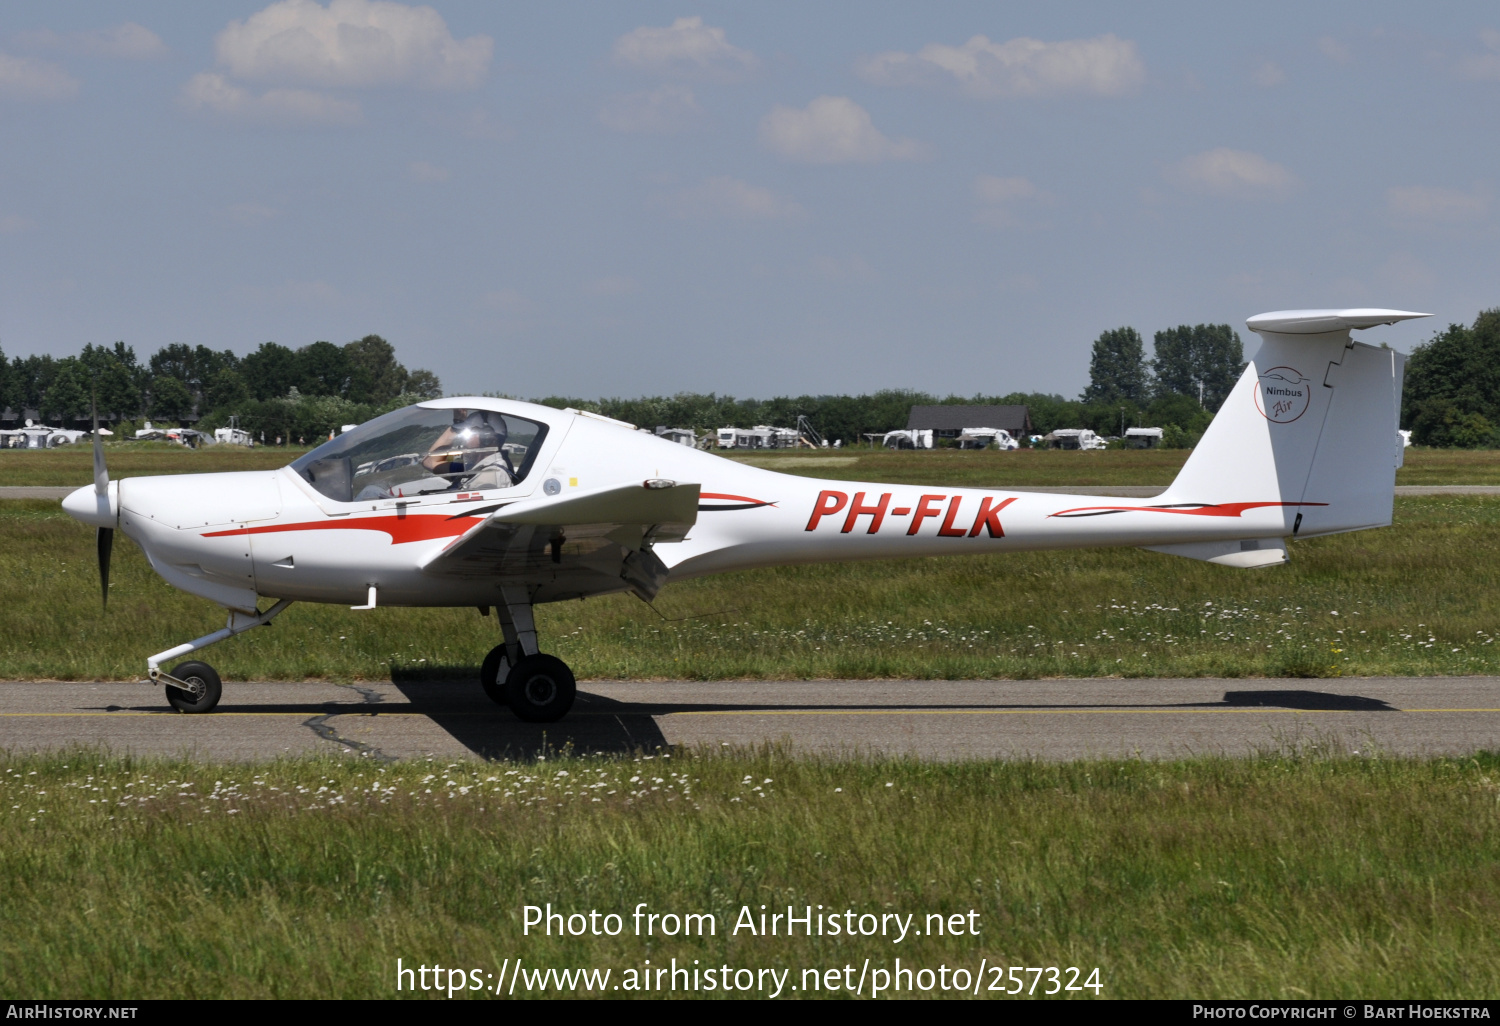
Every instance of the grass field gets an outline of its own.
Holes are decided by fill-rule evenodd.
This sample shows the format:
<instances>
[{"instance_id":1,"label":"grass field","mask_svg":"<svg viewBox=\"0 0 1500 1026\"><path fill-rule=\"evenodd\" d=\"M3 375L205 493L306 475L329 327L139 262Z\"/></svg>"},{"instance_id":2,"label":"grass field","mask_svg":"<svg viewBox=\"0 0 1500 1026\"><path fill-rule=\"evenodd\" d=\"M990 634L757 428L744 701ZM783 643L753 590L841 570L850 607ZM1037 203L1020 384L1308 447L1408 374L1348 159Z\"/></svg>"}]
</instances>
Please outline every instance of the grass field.
<instances>
[{"instance_id":1,"label":"grass field","mask_svg":"<svg viewBox=\"0 0 1500 1026\"><path fill-rule=\"evenodd\" d=\"M1189 455L1185 450L1063 452L1025 449L1017 452L940 450L926 452L850 449L814 453L792 450L729 457L742 462L805 476L947 486L1060 486L1167 485ZM105 453L112 478L159 474L268 469L286 465L306 450L291 448L259 448L251 450L225 446L191 450L167 443L112 443ZM38 451L0 450L0 486L80 486L92 482L92 455L88 446ZM1445 450L1416 448L1406 451L1406 464L1397 474L1397 484L1500 484L1500 451Z\"/></svg>"},{"instance_id":2,"label":"grass field","mask_svg":"<svg viewBox=\"0 0 1500 1026\"><path fill-rule=\"evenodd\" d=\"M658 600L659 615L634 598L619 595L537 608L543 644L586 678L1002 678L1089 675L1164 676L1306 676L1500 673L1495 634L1500 628L1500 503L1483 497L1399 498L1393 528L1293 543L1289 566L1247 572L1136 550L1088 550L809 566L751 571L668 585ZM134 679L143 673L145 656L223 625L218 608L170 588L149 569L136 546L122 539L115 549L110 608L101 613L92 530L69 519L54 502L0 502L0 575L12 582L0 634L0 679ZM497 642L495 623L470 609L353 611L337 606L294 605L274 625L219 645L206 655L227 679L371 679L474 675L485 651Z\"/></svg>"},{"instance_id":3,"label":"grass field","mask_svg":"<svg viewBox=\"0 0 1500 1026\"><path fill-rule=\"evenodd\" d=\"M0 993L7 997L395 997L395 961L495 972L519 956L528 969L610 968L612 984L643 963L789 969L788 986L804 986L803 969L911 968L1025 966L1100 968L1101 997L1269 998L1493 997L1500 993L1500 758L1412 761L1334 754L1308 742L1257 758L1179 762L949 763L783 759L776 751L607 760L558 758L525 765L411 763L382 768L354 758L230 766L124 760L87 752L1 759ZM743 905L887 914L977 913L978 936L766 938L731 932ZM555 910L622 914L626 930L619 938L522 936L522 905L551 903ZM655 912L715 914L713 937L633 937L628 916L639 901Z\"/></svg>"}]
</instances>

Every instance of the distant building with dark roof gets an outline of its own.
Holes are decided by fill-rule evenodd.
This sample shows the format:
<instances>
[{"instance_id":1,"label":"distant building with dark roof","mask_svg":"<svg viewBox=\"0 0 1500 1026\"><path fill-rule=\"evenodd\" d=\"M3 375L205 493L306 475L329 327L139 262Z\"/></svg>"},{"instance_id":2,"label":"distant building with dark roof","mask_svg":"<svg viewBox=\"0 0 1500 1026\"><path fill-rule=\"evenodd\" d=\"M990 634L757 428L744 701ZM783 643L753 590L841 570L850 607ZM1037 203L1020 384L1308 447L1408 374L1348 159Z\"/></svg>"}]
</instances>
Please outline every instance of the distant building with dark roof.
<instances>
[{"instance_id":1,"label":"distant building with dark roof","mask_svg":"<svg viewBox=\"0 0 1500 1026\"><path fill-rule=\"evenodd\" d=\"M1022 439L1032 433L1028 406L1022 405L985 406L962 405L913 405L909 415L907 429L932 429L938 438L956 438L963 429L983 427L1005 429L1013 438Z\"/></svg>"}]
</instances>

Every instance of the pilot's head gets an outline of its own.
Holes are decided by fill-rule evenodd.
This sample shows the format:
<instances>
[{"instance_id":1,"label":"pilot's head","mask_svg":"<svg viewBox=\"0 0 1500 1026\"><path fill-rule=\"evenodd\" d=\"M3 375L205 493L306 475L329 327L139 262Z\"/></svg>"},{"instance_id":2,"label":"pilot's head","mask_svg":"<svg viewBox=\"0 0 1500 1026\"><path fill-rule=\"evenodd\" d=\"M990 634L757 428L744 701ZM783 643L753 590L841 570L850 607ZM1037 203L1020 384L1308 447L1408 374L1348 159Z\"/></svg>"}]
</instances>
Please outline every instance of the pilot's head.
<instances>
[{"instance_id":1,"label":"pilot's head","mask_svg":"<svg viewBox=\"0 0 1500 1026\"><path fill-rule=\"evenodd\" d=\"M486 449L493 450L498 449L506 442L506 430L503 418L499 415L483 411L455 410L452 432L455 447L467 450Z\"/></svg>"}]
</instances>

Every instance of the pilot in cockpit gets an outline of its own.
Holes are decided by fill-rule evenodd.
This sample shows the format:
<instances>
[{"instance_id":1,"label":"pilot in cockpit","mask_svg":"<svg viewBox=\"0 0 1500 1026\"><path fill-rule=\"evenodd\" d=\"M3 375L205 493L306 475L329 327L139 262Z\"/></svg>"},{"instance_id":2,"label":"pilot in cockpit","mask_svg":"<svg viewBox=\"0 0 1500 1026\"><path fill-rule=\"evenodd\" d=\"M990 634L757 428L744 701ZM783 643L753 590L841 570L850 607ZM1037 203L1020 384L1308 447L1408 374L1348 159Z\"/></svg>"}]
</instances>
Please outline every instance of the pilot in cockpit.
<instances>
[{"instance_id":1,"label":"pilot in cockpit","mask_svg":"<svg viewBox=\"0 0 1500 1026\"><path fill-rule=\"evenodd\" d=\"M495 412L459 409L453 412L453 423L431 445L421 464L434 475L444 477L452 483L452 487L468 490L483 490L510 487L514 482L515 471L504 448L507 437L507 428L503 417Z\"/></svg>"}]
</instances>

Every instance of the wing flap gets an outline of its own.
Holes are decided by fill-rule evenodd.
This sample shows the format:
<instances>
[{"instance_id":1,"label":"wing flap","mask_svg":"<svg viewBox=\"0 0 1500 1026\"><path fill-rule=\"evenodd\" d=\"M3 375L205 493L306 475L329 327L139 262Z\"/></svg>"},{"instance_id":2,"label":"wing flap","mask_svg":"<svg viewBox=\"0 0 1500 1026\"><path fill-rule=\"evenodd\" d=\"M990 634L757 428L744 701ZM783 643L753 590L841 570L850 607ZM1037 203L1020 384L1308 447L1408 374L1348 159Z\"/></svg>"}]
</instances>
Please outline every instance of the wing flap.
<instances>
[{"instance_id":1,"label":"wing flap","mask_svg":"<svg viewBox=\"0 0 1500 1026\"><path fill-rule=\"evenodd\" d=\"M428 559L421 568L428 573L469 578L509 577L549 584L562 593L596 593L628 587L652 598L664 581L660 560L647 550L653 542L682 540L696 521L700 485L654 481L648 486L633 484L575 495L524 500L503 507Z\"/></svg>"}]
</instances>

